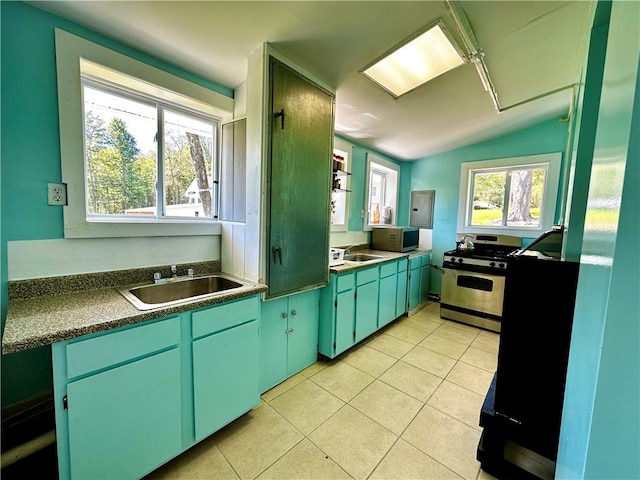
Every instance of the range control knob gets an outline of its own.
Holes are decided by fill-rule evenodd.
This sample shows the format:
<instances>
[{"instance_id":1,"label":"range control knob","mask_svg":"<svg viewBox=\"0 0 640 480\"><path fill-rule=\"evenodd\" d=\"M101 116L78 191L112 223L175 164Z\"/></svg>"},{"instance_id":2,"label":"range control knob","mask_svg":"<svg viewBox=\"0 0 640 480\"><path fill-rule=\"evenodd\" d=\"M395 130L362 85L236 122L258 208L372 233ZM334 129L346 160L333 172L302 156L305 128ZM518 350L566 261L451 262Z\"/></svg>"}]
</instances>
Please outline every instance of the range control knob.
<instances>
[{"instance_id":1,"label":"range control knob","mask_svg":"<svg viewBox=\"0 0 640 480\"><path fill-rule=\"evenodd\" d=\"M495 265L495 262L490 262L490 267L495 267L496 263Z\"/></svg>"},{"instance_id":2,"label":"range control knob","mask_svg":"<svg viewBox=\"0 0 640 480\"><path fill-rule=\"evenodd\" d=\"M501 263L497 266L499 266L499 268L505 268L505 263Z\"/></svg>"},{"instance_id":3,"label":"range control knob","mask_svg":"<svg viewBox=\"0 0 640 480\"><path fill-rule=\"evenodd\" d=\"M461 263L463 262L463 258L458 258L458 262Z\"/></svg>"}]
</instances>

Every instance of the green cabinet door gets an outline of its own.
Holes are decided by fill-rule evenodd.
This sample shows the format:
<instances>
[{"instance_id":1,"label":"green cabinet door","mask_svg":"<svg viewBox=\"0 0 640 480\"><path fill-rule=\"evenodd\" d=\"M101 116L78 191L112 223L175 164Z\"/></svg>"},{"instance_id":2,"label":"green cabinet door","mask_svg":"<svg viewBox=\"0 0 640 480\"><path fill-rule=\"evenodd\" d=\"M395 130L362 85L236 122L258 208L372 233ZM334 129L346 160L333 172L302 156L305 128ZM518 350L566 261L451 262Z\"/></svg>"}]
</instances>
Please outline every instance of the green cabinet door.
<instances>
[{"instance_id":1,"label":"green cabinet door","mask_svg":"<svg viewBox=\"0 0 640 480\"><path fill-rule=\"evenodd\" d=\"M336 295L335 310L335 337L334 356L346 350L354 344L354 336L355 294L354 290L347 290Z\"/></svg>"},{"instance_id":2,"label":"green cabinet door","mask_svg":"<svg viewBox=\"0 0 640 480\"><path fill-rule=\"evenodd\" d=\"M398 278L397 273L390 276L380 279L379 286L379 304L378 329L385 325L386 325L396 318L397 281Z\"/></svg>"},{"instance_id":3,"label":"green cabinet door","mask_svg":"<svg viewBox=\"0 0 640 480\"><path fill-rule=\"evenodd\" d=\"M421 271L421 267L409 270L408 285L409 292L408 295L408 310L410 311L417 307L420 303L420 291Z\"/></svg>"},{"instance_id":4,"label":"green cabinet door","mask_svg":"<svg viewBox=\"0 0 640 480\"><path fill-rule=\"evenodd\" d=\"M287 378L312 364L317 360L318 346L319 296L319 290L313 290L289 297L288 325L287 372Z\"/></svg>"},{"instance_id":5,"label":"green cabinet door","mask_svg":"<svg viewBox=\"0 0 640 480\"><path fill-rule=\"evenodd\" d=\"M260 327L260 392L263 392L283 381L287 375L287 358L288 298L280 298L269 301L262 302L261 308Z\"/></svg>"},{"instance_id":6,"label":"green cabinet door","mask_svg":"<svg viewBox=\"0 0 640 480\"><path fill-rule=\"evenodd\" d=\"M182 423L180 350L176 348L88 377L67 384L68 410L68 428L71 479L88 479L92 478L109 479L139 478L182 451Z\"/></svg>"},{"instance_id":7,"label":"green cabinet door","mask_svg":"<svg viewBox=\"0 0 640 480\"><path fill-rule=\"evenodd\" d=\"M397 281L396 311L395 316L396 318L406 313L407 309L407 293L408 273L406 269L398 272Z\"/></svg>"},{"instance_id":8,"label":"green cabinet door","mask_svg":"<svg viewBox=\"0 0 640 480\"><path fill-rule=\"evenodd\" d=\"M420 293L420 303L425 303L428 299L429 288L430 276L430 255L428 254L422 258L421 267Z\"/></svg>"},{"instance_id":9,"label":"green cabinet door","mask_svg":"<svg viewBox=\"0 0 640 480\"><path fill-rule=\"evenodd\" d=\"M258 320L252 321L200 339L193 343L193 367L195 432L196 442L204 438L251 409L259 403L259 343Z\"/></svg>"},{"instance_id":10,"label":"green cabinet door","mask_svg":"<svg viewBox=\"0 0 640 480\"><path fill-rule=\"evenodd\" d=\"M272 57L271 62L272 93L271 102L271 153L269 173L267 260L267 297L274 297L295 292L308 287L325 285L328 278L327 260L329 243L331 160L333 137L333 121L334 97Z\"/></svg>"},{"instance_id":11,"label":"green cabinet door","mask_svg":"<svg viewBox=\"0 0 640 480\"><path fill-rule=\"evenodd\" d=\"M379 280L374 281L357 287L356 304L355 339L356 343L367 337L377 330L378 308Z\"/></svg>"},{"instance_id":12,"label":"green cabinet door","mask_svg":"<svg viewBox=\"0 0 640 480\"><path fill-rule=\"evenodd\" d=\"M260 392L264 392L317 361L318 348L319 290L313 290L290 296L262 302L260 325Z\"/></svg>"}]
</instances>

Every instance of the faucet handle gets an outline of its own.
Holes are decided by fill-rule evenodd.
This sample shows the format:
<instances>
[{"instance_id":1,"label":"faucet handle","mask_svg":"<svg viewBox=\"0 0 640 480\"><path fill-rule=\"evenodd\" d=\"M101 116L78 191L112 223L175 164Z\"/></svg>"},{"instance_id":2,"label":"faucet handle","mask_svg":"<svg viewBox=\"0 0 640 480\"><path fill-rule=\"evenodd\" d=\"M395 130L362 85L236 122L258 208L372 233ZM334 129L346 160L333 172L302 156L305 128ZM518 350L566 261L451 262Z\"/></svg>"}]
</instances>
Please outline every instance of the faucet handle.
<instances>
[{"instance_id":1,"label":"faucet handle","mask_svg":"<svg viewBox=\"0 0 640 480\"><path fill-rule=\"evenodd\" d=\"M193 278L194 274L194 270L193 268L189 268L187 274L189 278Z\"/></svg>"},{"instance_id":2,"label":"faucet handle","mask_svg":"<svg viewBox=\"0 0 640 480\"><path fill-rule=\"evenodd\" d=\"M161 280L161 276L160 272L154 272L153 276L154 282Z\"/></svg>"}]
</instances>

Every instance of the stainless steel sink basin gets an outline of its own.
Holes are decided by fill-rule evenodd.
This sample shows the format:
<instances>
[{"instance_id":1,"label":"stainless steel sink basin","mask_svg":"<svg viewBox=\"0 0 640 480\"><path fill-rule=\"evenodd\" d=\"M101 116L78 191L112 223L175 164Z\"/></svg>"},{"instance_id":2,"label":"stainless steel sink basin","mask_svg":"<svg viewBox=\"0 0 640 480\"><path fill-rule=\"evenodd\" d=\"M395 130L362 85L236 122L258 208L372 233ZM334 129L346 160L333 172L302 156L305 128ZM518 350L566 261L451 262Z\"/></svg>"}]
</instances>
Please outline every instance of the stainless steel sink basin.
<instances>
[{"instance_id":1,"label":"stainless steel sink basin","mask_svg":"<svg viewBox=\"0 0 640 480\"><path fill-rule=\"evenodd\" d=\"M197 299L206 298L246 286L244 283L219 275L181 279L170 279L164 283L150 284L126 287L117 290L139 310L145 310L178 304Z\"/></svg>"},{"instance_id":2,"label":"stainless steel sink basin","mask_svg":"<svg viewBox=\"0 0 640 480\"><path fill-rule=\"evenodd\" d=\"M385 258L384 256L359 253L353 253L351 254L345 254L343 258L345 261L356 262L364 262L368 261L381 259Z\"/></svg>"}]
</instances>

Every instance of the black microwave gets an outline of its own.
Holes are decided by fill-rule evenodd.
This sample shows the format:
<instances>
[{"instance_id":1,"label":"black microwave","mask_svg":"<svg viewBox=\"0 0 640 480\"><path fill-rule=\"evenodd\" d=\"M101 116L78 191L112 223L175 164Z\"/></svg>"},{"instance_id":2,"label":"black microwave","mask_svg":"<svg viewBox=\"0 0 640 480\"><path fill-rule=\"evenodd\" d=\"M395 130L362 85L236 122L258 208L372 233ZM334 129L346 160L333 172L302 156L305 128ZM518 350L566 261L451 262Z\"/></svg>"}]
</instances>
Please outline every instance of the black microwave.
<instances>
[{"instance_id":1,"label":"black microwave","mask_svg":"<svg viewBox=\"0 0 640 480\"><path fill-rule=\"evenodd\" d=\"M415 227L374 227L371 236L371 248L378 250L401 252L405 252L417 249L419 241L419 228Z\"/></svg>"}]
</instances>

